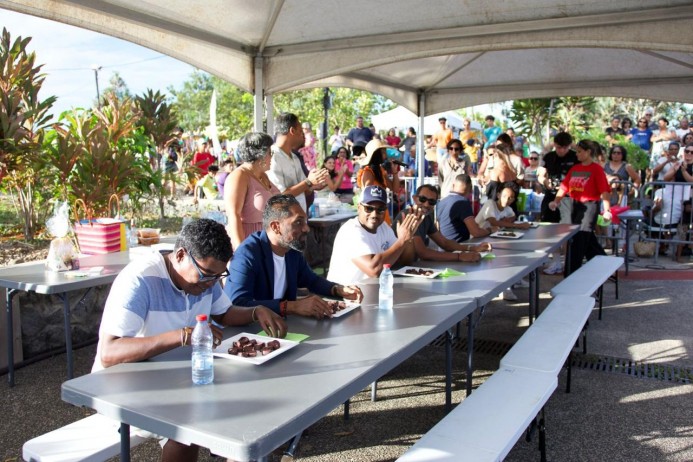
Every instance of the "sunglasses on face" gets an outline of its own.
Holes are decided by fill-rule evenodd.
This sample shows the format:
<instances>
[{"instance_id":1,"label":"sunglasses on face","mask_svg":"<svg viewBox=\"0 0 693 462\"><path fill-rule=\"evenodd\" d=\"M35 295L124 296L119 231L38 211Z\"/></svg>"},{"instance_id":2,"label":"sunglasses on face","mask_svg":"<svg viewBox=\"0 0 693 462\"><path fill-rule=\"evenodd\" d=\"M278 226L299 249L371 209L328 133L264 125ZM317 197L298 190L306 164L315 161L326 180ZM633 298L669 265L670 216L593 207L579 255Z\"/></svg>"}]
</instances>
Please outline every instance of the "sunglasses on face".
<instances>
[{"instance_id":1,"label":"sunglasses on face","mask_svg":"<svg viewBox=\"0 0 693 462\"><path fill-rule=\"evenodd\" d=\"M531 157L528 159L533 160L538 160L538 158L536 157Z\"/></svg>"},{"instance_id":2,"label":"sunglasses on face","mask_svg":"<svg viewBox=\"0 0 693 462\"><path fill-rule=\"evenodd\" d=\"M387 211L386 207L374 207L369 205L363 204L361 204L361 205L366 213L369 214L376 212L378 215L383 214Z\"/></svg>"},{"instance_id":3,"label":"sunglasses on face","mask_svg":"<svg viewBox=\"0 0 693 462\"><path fill-rule=\"evenodd\" d=\"M687 154L693 154L693 150L685 150L684 153Z\"/></svg>"},{"instance_id":4,"label":"sunglasses on face","mask_svg":"<svg viewBox=\"0 0 693 462\"><path fill-rule=\"evenodd\" d=\"M417 196L420 203L424 204L428 203L433 206L439 201L436 199L429 198L422 196Z\"/></svg>"},{"instance_id":5,"label":"sunglasses on face","mask_svg":"<svg viewBox=\"0 0 693 462\"><path fill-rule=\"evenodd\" d=\"M461 147L451 147L447 149L450 151L459 152L463 151Z\"/></svg>"},{"instance_id":6,"label":"sunglasses on face","mask_svg":"<svg viewBox=\"0 0 693 462\"><path fill-rule=\"evenodd\" d=\"M205 275L201 270L198 264L192 255L186 250L186 253L190 259L198 273L199 276L198 283L202 283L214 281L230 275L228 269L224 270L222 273L214 275Z\"/></svg>"}]
</instances>

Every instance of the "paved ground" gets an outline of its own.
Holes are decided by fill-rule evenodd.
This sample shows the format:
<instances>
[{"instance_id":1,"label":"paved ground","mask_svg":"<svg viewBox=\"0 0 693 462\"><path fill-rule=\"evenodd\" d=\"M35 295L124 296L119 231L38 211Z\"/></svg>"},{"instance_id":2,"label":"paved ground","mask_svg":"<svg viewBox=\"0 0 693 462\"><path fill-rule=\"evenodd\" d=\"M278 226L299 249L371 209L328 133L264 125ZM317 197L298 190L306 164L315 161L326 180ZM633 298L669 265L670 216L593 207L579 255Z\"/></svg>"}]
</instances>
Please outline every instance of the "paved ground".
<instances>
[{"instance_id":1,"label":"paved ground","mask_svg":"<svg viewBox=\"0 0 693 462\"><path fill-rule=\"evenodd\" d=\"M564 392L565 372L561 374L558 388L547 405L548 456L551 461L693 461L693 311L691 307L693 273L689 265L675 265L667 258L658 261L668 268L639 273L650 261L637 262L630 279L622 279L620 299L615 301L613 285L606 287L604 319L598 322L594 312L590 322L587 357L577 356L578 361L593 368L574 368L571 394ZM350 421L343 421L341 408L336 410L305 432L295 460L308 461L392 461L400 455L443 416L444 391L443 378L443 349L434 345L425 348L379 382L378 402L371 403L368 389L353 398ZM10 390L3 380L0 402L0 461L21 460L21 446L26 440L85 416L88 412L60 401L60 385L65 376L65 356L60 355L18 370L16 387ZM477 332L478 345L491 345L501 350L510 346L526 329L526 304L495 301L488 306ZM637 377L626 373L596 370L599 358L621 359L661 366L647 369L651 376L670 369L680 376L688 374L685 381ZM482 382L497 368L502 352L476 354L475 386ZM455 350L454 403L464 398L466 356L463 350ZM538 461L536 441L528 443L521 439L509 455L508 461ZM133 451L133 460L153 461L158 459L159 451L155 443L149 441ZM87 347L76 353L77 374L88 373L96 347ZM547 291L560 279L556 276L543 276L541 280L542 290ZM541 302L549 303L549 295L543 292ZM204 452L202 460L216 460ZM522 300L527 290L518 290ZM672 274L681 280L669 280Z\"/></svg>"}]
</instances>

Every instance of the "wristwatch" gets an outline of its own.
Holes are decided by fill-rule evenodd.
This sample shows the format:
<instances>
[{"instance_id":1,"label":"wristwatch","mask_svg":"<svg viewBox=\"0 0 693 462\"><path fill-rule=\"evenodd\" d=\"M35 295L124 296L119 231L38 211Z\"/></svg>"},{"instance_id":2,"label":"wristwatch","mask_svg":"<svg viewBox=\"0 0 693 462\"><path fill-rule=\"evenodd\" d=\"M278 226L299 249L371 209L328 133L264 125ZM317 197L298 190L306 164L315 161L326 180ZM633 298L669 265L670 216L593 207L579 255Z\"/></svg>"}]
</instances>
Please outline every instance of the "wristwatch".
<instances>
[{"instance_id":1,"label":"wristwatch","mask_svg":"<svg viewBox=\"0 0 693 462\"><path fill-rule=\"evenodd\" d=\"M306 177L305 182L308 188L311 188L313 185L313 183L307 178Z\"/></svg>"}]
</instances>

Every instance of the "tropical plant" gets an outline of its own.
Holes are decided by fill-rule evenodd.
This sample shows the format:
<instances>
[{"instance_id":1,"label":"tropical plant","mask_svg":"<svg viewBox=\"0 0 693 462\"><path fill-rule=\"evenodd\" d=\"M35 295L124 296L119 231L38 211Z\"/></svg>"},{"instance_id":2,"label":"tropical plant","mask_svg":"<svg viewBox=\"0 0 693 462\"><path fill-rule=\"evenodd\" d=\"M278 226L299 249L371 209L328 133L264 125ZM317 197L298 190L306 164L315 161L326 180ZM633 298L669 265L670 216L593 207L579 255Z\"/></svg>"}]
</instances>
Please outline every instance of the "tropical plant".
<instances>
[{"instance_id":1,"label":"tropical plant","mask_svg":"<svg viewBox=\"0 0 693 462\"><path fill-rule=\"evenodd\" d=\"M134 210L139 208L138 198L149 191L151 173L147 153L148 141L143 129L136 126L139 115L129 98L121 101L112 96L107 96L101 109L86 110L78 109L64 113L61 120L54 127L54 133L47 137L43 167L46 176L55 178L54 183L60 185L62 199L72 201L80 198L86 206L85 214L88 218L107 215L110 195L115 194L120 197L127 195L131 197Z\"/></svg>"},{"instance_id":2,"label":"tropical plant","mask_svg":"<svg viewBox=\"0 0 693 462\"><path fill-rule=\"evenodd\" d=\"M172 108L166 101L166 97L158 91L155 93L149 88L143 95L135 97L135 102L140 111L140 116L136 126L143 127L144 135L148 137L155 151L150 160L150 183L153 187L152 192L158 201L161 219L165 218L165 210L164 203L166 196L166 190L163 185L163 176L158 164L160 160L166 156L166 151L170 143L178 140L179 132Z\"/></svg>"},{"instance_id":3,"label":"tropical plant","mask_svg":"<svg viewBox=\"0 0 693 462\"><path fill-rule=\"evenodd\" d=\"M35 53L26 51L31 38L19 37L12 42L9 32L3 28L0 44L0 179L15 197L24 223L24 237L28 240L33 239L39 222L38 209L45 198L40 187L39 169L35 168L44 134L44 129L51 117L49 111L56 99L54 96L41 100L38 96L46 76L40 73L42 66L35 66Z\"/></svg>"}]
</instances>

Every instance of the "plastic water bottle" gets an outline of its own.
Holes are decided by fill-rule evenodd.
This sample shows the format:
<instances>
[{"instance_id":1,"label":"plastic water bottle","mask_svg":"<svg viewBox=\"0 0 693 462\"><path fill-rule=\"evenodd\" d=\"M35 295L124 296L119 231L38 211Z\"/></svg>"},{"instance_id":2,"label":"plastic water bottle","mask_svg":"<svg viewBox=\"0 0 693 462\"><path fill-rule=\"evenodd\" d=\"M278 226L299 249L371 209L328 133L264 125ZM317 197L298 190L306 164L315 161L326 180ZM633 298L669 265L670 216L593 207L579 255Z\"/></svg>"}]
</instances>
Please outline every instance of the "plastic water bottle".
<instances>
[{"instance_id":1,"label":"plastic water bottle","mask_svg":"<svg viewBox=\"0 0 693 462\"><path fill-rule=\"evenodd\" d=\"M197 323L192 333L191 339L192 349L192 380L195 385L204 385L212 383L214 379L214 373L212 349L213 343L213 335L210 327L207 321L207 315L202 314L196 316Z\"/></svg>"},{"instance_id":2,"label":"plastic water bottle","mask_svg":"<svg viewBox=\"0 0 693 462\"><path fill-rule=\"evenodd\" d=\"M137 229L135 225L135 220L133 219L130 226L129 237L128 248L138 247L138 233Z\"/></svg>"},{"instance_id":3,"label":"plastic water bottle","mask_svg":"<svg viewBox=\"0 0 693 462\"><path fill-rule=\"evenodd\" d=\"M393 310L393 275L391 271L391 265L385 264L379 278L379 309L386 310Z\"/></svg>"}]
</instances>

